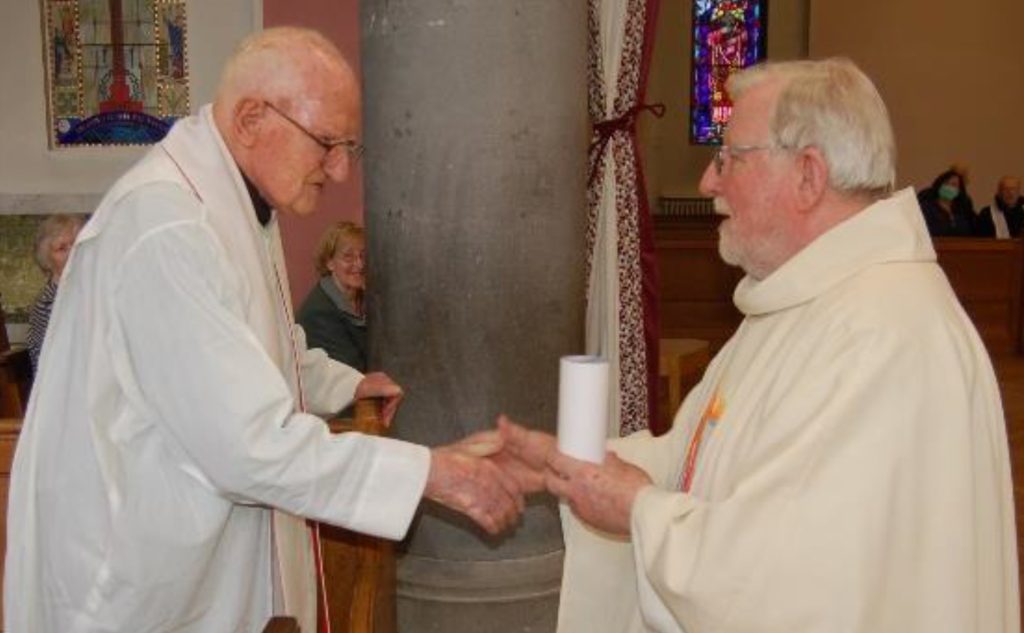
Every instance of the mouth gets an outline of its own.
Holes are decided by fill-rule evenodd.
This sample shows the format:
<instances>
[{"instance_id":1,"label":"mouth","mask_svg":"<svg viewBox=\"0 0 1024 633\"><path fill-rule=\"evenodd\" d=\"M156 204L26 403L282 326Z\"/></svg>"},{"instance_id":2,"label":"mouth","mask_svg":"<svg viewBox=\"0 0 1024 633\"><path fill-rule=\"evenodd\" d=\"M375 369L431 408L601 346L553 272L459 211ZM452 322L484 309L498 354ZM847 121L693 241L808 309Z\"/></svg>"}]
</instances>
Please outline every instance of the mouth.
<instances>
[{"instance_id":1,"label":"mouth","mask_svg":"<svg viewBox=\"0 0 1024 633\"><path fill-rule=\"evenodd\" d=\"M726 201L721 198L717 197L713 199L713 209L715 214L728 218L731 214L731 209Z\"/></svg>"}]
</instances>

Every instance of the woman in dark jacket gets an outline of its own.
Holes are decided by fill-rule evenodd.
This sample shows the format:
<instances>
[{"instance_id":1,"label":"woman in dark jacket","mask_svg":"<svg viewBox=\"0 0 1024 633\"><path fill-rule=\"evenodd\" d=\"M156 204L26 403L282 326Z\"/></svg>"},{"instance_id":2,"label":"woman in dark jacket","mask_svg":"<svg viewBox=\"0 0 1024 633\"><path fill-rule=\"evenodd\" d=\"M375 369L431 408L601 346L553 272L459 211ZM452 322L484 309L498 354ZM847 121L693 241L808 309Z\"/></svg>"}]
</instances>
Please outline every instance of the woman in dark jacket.
<instances>
[{"instance_id":1,"label":"woman in dark jacket","mask_svg":"<svg viewBox=\"0 0 1024 633\"><path fill-rule=\"evenodd\" d=\"M963 176L952 168L940 174L933 182L931 186L918 194L920 204L929 232L933 236L972 236L974 232L974 215L973 206L966 192Z\"/></svg>"},{"instance_id":2,"label":"woman in dark jacket","mask_svg":"<svg viewBox=\"0 0 1024 633\"><path fill-rule=\"evenodd\" d=\"M297 321L305 330L308 348L322 348L331 358L364 372L367 368L367 339L363 299L365 288L365 240L363 228L351 222L339 222L329 228L321 240L316 251L315 262L320 279L303 302L297 314Z\"/></svg>"}]
</instances>

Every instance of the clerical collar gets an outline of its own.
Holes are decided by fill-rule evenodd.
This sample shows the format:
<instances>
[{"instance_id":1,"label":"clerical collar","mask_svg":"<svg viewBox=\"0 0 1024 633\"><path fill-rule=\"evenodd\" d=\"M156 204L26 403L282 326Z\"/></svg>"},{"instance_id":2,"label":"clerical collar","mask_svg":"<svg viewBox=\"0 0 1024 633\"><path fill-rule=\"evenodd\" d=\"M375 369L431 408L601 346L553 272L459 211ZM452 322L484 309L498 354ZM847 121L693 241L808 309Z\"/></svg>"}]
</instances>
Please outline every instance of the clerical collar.
<instances>
[{"instance_id":1,"label":"clerical collar","mask_svg":"<svg viewBox=\"0 0 1024 633\"><path fill-rule=\"evenodd\" d=\"M244 173L242 173L243 180L245 184L253 205L258 222L265 227L271 220L273 213L272 207L263 197Z\"/></svg>"}]
</instances>

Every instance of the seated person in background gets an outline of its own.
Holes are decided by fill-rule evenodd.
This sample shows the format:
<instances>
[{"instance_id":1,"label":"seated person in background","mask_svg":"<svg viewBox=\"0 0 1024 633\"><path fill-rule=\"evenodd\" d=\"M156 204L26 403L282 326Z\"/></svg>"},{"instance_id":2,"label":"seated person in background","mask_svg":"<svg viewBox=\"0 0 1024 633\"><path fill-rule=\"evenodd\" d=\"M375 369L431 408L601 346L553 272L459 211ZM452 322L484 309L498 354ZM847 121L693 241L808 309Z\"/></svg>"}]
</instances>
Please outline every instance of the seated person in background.
<instances>
[{"instance_id":1,"label":"seated person in background","mask_svg":"<svg viewBox=\"0 0 1024 633\"><path fill-rule=\"evenodd\" d=\"M79 215L62 214L48 216L40 225L36 233L34 257L37 264L47 277L47 281L37 297L30 311L27 341L33 374L37 371L39 357L56 294L59 281L72 246L85 218Z\"/></svg>"},{"instance_id":2,"label":"seated person in background","mask_svg":"<svg viewBox=\"0 0 1024 633\"><path fill-rule=\"evenodd\" d=\"M972 236L974 232L974 222L972 205L964 190L963 176L952 168L940 174L933 182L931 186L917 194L929 232L933 236Z\"/></svg>"},{"instance_id":3,"label":"seated person in background","mask_svg":"<svg viewBox=\"0 0 1024 633\"><path fill-rule=\"evenodd\" d=\"M961 194L958 196L956 204L960 205L973 219L976 209L973 200L968 191L970 183L970 168L964 163L955 162L949 168L958 174L961 180Z\"/></svg>"},{"instance_id":4,"label":"seated person in background","mask_svg":"<svg viewBox=\"0 0 1024 633\"><path fill-rule=\"evenodd\" d=\"M367 341L363 299L365 288L365 241L363 228L351 222L340 222L330 227L320 240L315 257L316 268L321 277L303 302L297 314L297 321L305 331L309 348L322 348L329 357L361 371L367 370Z\"/></svg>"},{"instance_id":5,"label":"seated person in background","mask_svg":"<svg viewBox=\"0 0 1024 633\"><path fill-rule=\"evenodd\" d=\"M975 218L975 234L982 237L994 237L1003 239L1019 237L1024 219L1024 199L1020 194L1020 179L1012 176L1003 176L999 182L993 205L983 208Z\"/></svg>"}]
</instances>

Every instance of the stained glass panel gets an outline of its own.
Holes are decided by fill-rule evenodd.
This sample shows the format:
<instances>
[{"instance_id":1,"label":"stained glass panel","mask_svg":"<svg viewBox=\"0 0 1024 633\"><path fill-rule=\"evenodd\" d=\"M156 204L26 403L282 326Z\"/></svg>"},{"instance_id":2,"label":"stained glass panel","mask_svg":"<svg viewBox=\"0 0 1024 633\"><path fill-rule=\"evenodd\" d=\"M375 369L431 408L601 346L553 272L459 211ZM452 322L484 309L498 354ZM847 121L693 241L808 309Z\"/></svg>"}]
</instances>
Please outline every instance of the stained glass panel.
<instances>
[{"instance_id":1,"label":"stained glass panel","mask_svg":"<svg viewBox=\"0 0 1024 633\"><path fill-rule=\"evenodd\" d=\"M186 54L186 0L41 0L43 8L50 146L55 148L88 145L152 144L162 138L176 119L189 114L188 68Z\"/></svg>"},{"instance_id":2,"label":"stained glass panel","mask_svg":"<svg viewBox=\"0 0 1024 633\"><path fill-rule=\"evenodd\" d=\"M723 132L733 106L725 90L725 82L731 74L764 59L766 48L766 21L767 0L693 0L693 30L690 141L696 144L721 144Z\"/></svg>"}]
</instances>

